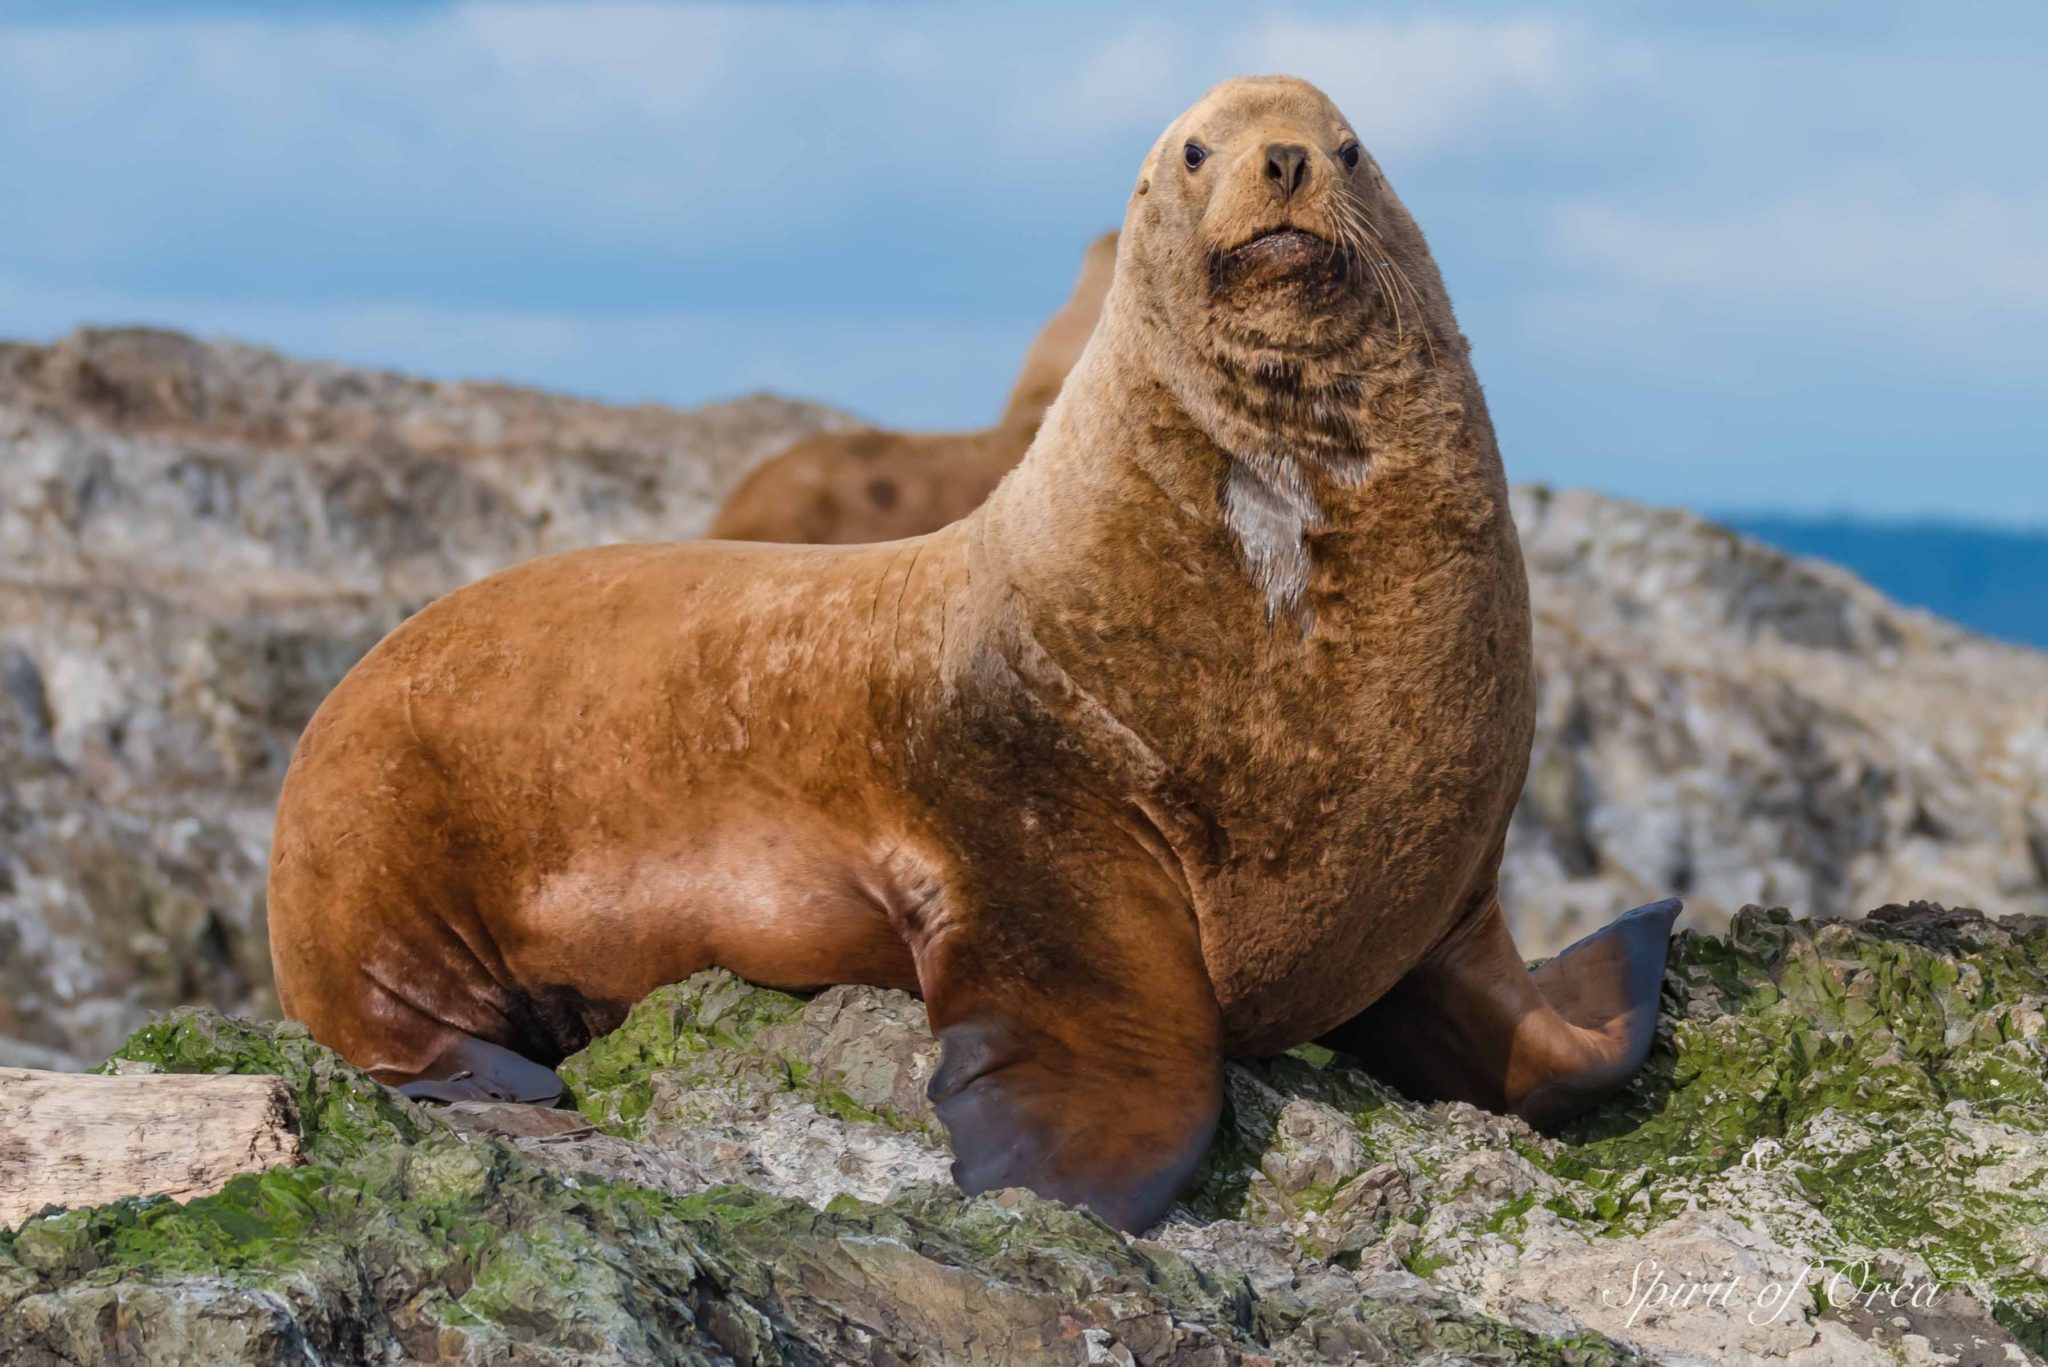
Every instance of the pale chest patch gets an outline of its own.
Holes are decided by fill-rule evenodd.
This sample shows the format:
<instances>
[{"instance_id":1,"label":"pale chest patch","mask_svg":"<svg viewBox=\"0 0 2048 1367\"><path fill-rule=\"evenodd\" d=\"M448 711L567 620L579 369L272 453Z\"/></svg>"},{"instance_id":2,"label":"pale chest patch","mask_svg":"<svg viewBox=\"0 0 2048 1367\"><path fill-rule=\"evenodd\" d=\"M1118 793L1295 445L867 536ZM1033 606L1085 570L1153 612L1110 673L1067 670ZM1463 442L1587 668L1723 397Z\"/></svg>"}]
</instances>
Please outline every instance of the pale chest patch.
<instances>
[{"instance_id":1,"label":"pale chest patch","mask_svg":"<svg viewBox=\"0 0 2048 1367\"><path fill-rule=\"evenodd\" d=\"M1280 456L1232 457L1223 493L1224 521L1239 543L1245 570L1265 599L1268 623L1298 613L1307 588L1311 565L1306 539L1307 528L1324 516L1311 482L1300 463Z\"/></svg>"}]
</instances>

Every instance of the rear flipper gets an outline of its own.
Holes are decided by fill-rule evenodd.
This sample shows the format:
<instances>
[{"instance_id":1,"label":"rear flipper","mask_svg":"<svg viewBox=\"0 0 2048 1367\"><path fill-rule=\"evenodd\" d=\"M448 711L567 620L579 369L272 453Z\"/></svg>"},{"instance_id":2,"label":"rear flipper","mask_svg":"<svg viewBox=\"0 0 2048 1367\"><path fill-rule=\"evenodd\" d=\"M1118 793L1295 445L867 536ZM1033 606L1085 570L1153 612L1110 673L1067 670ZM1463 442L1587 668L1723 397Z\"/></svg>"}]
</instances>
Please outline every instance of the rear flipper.
<instances>
[{"instance_id":1,"label":"rear flipper","mask_svg":"<svg viewBox=\"0 0 2048 1367\"><path fill-rule=\"evenodd\" d=\"M1516 1114L1538 1127L1553 1127L1589 1108L1622 1086L1640 1067L1653 1040L1671 926L1682 906L1675 898L1635 909L1530 972L1517 952L1494 895L1378 1002L1320 1042L1360 1058L1374 1073L1419 1100L1465 1100L1488 1109Z\"/></svg>"},{"instance_id":2,"label":"rear flipper","mask_svg":"<svg viewBox=\"0 0 2048 1367\"><path fill-rule=\"evenodd\" d=\"M464 1036L444 1051L415 1079L398 1087L400 1093L415 1100L509 1102L549 1106L558 1102L564 1087L559 1077L550 1069L508 1049L473 1036Z\"/></svg>"}]
</instances>

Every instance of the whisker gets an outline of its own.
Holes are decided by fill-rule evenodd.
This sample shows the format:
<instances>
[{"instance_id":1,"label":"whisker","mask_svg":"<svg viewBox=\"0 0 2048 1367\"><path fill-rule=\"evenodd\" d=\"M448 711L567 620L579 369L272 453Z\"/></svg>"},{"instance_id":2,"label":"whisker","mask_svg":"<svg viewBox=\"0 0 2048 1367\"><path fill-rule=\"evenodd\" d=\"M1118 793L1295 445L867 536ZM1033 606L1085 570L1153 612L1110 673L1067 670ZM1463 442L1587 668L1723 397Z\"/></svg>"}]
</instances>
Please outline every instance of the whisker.
<instances>
[{"instance_id":1,"label":"whisker","mask_svg":"<svg viewBox=\"0 0 2048 1367\"><path fill-rule=\"evenodd\" d=\"M1362 208L1358 208L1360 227L1376 246L1401 285L1405 286L1419 316L1426 321L1428 313L1427 306L1414 282L1377 235ZM1422 326L1420 330L1433 368L1437 363L1437 357L1428 326Z\"/></svg>"},{"instance_id":2,"label":"whisker","mask_svg":"<svg viewBox=\"0 0 2048 1367\"><path fill-rule=\"evenodd\" d=\"M1397 274L1400 283L1407 287L1412 301L1420 308L1422 301L1413 284L1373 227L1370 220L1362 206L1346 205L1355 216L1356 226L1377 249L1390 268Z\"/></svg>"},{"instance_id":3,"label":"whisker","mask_svg":"<svg viewBox=\"0 0 2048 1367\"><path fill-rule=\"evenodd\" d=\"M1396 267L1383 247L1371 234L1363 219L1363 210L1340 197L1336 202L1340 208L1339 220L1354 243L1354 250L1365 259L1393 312L1396 336L1405 335L1406 328L1402 317L1398 284L1389 274Z\"/></svg>"}]
</instances>

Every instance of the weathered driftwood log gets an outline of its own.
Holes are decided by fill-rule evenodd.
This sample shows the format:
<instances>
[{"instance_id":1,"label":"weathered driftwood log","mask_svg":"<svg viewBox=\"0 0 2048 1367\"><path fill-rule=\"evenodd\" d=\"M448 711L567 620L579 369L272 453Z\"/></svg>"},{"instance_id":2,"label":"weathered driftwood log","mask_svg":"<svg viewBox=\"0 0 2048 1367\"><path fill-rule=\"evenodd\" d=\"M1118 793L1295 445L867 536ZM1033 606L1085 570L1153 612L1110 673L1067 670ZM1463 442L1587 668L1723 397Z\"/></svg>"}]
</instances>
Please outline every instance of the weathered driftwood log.
<instances>
[{"instance_id":1,"label":"weathered driftwood log","mask_svg":"<svg viewBox=\"0 0 2048 1367\"><path fill-rule=\"evenodd\" d=\"M0 1067L0 1228L10 1228L47 1205L88 1206L130 1195L161 1194L183 1200L214 1193L236 1174L299 1162L299 1138L290 1095L281 1078L263 1076L138 1075L106 1077Z\"/></svg>"}]
</instances>

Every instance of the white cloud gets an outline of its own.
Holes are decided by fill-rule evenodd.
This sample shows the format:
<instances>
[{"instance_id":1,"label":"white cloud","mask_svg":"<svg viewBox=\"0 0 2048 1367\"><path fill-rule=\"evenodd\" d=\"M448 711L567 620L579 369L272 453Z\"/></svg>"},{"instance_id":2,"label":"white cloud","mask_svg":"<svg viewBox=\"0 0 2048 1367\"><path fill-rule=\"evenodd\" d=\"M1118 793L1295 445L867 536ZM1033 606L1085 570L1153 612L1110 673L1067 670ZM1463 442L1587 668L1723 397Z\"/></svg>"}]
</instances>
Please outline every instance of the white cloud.
<instances>
[{"instance_id":1,"label":"white cloud","mask_svg":"<svg viewBox=\"0 0 2048 1367\"><path fill-rule=\"evenodd\" d=\"M702 211L707 200L728 209L777 166L772 135L751 143L769 154L735 167L731 130L767 127L859 54L806 31L797 13L651 4L472 4L375 13L179 15L0 29L0 153L55 189L38 203L39 244L73 260L162 249L177 233L241 232L253 216L271 217L285 232L362 221L375 236L424 238L468 228L573 235L598 244L660 245L686 233L709 245L789 234L787 215ZM816 204L841 201L832 165L805 167ZM148 217L133 212L136 199L153 200Z\"/></svg>"},{"instance_id":2,"label":"white cloud","mask_svg":"<svg viewBox=\"0 0 2048 1367\"><path fill-rule=\"evenodd\" d=\"M1199 62L1181 30L1159 19L1142 18L1127 21L1082 54L1072 74L1056 75L1043 88L1022 90L1013 121L1019 129L1051 129L1076 139L1099 134L1106 128L1164 126L1201 92L1190 74Z\"/></svg>"},{"instance_id":3,"label":"white cloud","mask_svg":"<svg viewBox=\"0 0 2048 1367\"><path fill-rule=\"evenodd\" d=\"M1556 109L1590 93L1591 87L1638 75L1643 59L1637 50L1553 19L1530 17L1475 19L1421 17L1412 19L1321 22L1275 17L1252 32L1243 48L1253 68L1304 76L1320 85L1345 112L1368 144L1412 156L1493 139L1515 130L1517 119L1533 111Z\"/></svg>"},{"instance_id":4,"label":"white cloud","mask_svg":"<svg viewBox=\"0 0 2048 1367\"><path fill-rule=\"evenodd\" d=\"M1653 211L1602 201L1570 203L1559 211L1553 229L1553 245L1563 261L1590 274L1662 289L1746 295L1762 293L1792 295L1823 303L1850 302L1860 309L1913 314L2048 306L2048 192L1996 193L1976 188L1933 188L1904 178L1820 187L1771 202L1708 215Z\"/></svg>"},{"instance_id":5,"label":"white cloud","mask_svg":"<svg viewBox=\"0 0 2048 1367\"><path fill-rule=\"evenodd\" d=\"M1522 312L1525 330L1540 347L1697 385L1782 393L1815 368L1892 375L1919 381L1944 373L1997 384L2034 384L2048 346L2048 192L1928 187L1903 178L1866 177L1808 189L1764 203L1703 214L1606 200L1572 202L1556 210L1548 245L1571 281L1532 293Z\"/></svg>"},{"instance_id":6,"label":"white cloud","mask_svg":"<svg viewBox=\"0 0 2048 1367\"><path fill-rule=\"evenodd\" d=\"M628 105L650 115L671 116L694 106L730 67L729 52L745 38L746 17L720 7L650 3L595 3L576 5L473 3L458 7L439 23L446 31L432 40L448 47L471 46L502 74L531 88L539 98L567 91L588 110Z\"/></svg>"},{"instance_id":7,"label":"white cloud","mask_svg":"<svg viewBox=\"0 0 2048 1367\"><path fill-rule=\"evenodd\" d=\"M1377 154L1416 157L1489 143L1519 134L1532 114L1564 110L1606 86L1639 80L1651 66L1644 47L1544 17L1309 19L1279 13L1199 27L1137 18L1105 33L1071 74L1023 97L1020 114L1074 136L1100 136L1107 127L1140 126L1156 131L1215 82L1232 75L1293 74L1316 82L1344 111Z\"/></svg>"}]
</instances>

